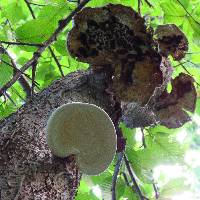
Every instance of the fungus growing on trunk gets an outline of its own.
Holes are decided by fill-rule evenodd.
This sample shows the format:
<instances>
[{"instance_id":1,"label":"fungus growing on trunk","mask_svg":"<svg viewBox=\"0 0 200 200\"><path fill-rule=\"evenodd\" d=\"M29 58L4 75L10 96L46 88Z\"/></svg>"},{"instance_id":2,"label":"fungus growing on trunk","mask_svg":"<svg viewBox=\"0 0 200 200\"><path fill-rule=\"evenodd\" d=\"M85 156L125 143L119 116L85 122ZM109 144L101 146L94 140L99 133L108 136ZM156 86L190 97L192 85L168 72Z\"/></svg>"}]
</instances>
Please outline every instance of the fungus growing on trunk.
<instances>
[{"instance_id":1,"label":"fungus growing on trunk","mask_svg":"<svg viewBox=\"0 0 200 200\"><path fill-rule=\"evenodd\" d=\"M145 104L154 91L155 87L159 86L163 81L162 73L160 69L161 57L156 51L153 46L154 43L152 34L148 32L143 18L135 11L132 8L118 4L117 5L110 4L99 8L85 8L74 17L74 25L72 29L68 34L67 42L67 46L69 53L80 61L88 63L92 66L94 70L106 67L106 70L112 69L113 82L112 87L114 93L120 101L130 102L134 101L140 104Z\"/></svg>"},{"instance_id":2,"label":"fungus growing on trunk","mask_svg":"<svg viewBox=\"0 0 200 200\"><path fill-rule=\"evenodd\" d=\"M157 39L159 46L160 52L163 56L168 57L166 56L171 55L174 59L175 60L180 60L185 57L185 55L188 50L188 41L184 33L174 24L167 24L163 25L159 25L156 30L155 33L156 37L157 35Z\"/></svg>"},{"instance_id":3,"label":"fungus growing on trunk","mask_svg":"<svg viewBox=\"0 0 200 200\"><path fill-rule=\"evenodd\" d=\"M76 160L80 171L85 174L90 175L97 175L106 170L109 165L113 159L116 151L116 135L114 126L110 118L107 113L100 108L92 104L82 103L70 103L60 107L53 112L49 120L48 120L46 133L47 143L53 154L59 157L66 157L70 155L75 155Z\"/></svg>"},{"instance_id":4,"label":"fungus growing on trunk","mask_svg":"<svg viewBox=\"0 0 200 200\"><path fill-rule=\"evenodd\" d=\"M176 79L172 81L172 93L168 94L166 89L168 82L171 81L173 69L168 58L169 54L176 60L181 60L185 55L188 50L188 41L183 32L174 24L159 25L155 32L155 38L152 31L151 33L146 26L144 19L135 11L132 8L118 4L110 4L99 8L85 8L75 15L73 28L69 31L67 39L67 46L69 53L80 61L89 63L96 73L101 68L110 76L110 80L108 86L117 101L125 103L126 107L124 107L121 119L129 128L149 126L158 122L170 128L179 127L191 119L183 109L194 112L196 100L196 91L194 86L192 77L182 73ZM146 116L141 121L144 114Z\"/></svg>"},{"instance_id":5,"label":"fungus growing on trunk","mask_svg":"<svg viewBox=\"0 0 200 200\"><path fill-rule=\"evenodd\" d=\"M157 116L157 118L160 122L160 124L164 125L169 128L176 128L180 127L187 122L190 121L190 117L187 113L186 111L193 112L194 112L196 103L197 95L197 93L194 84L193 85L194 80L192 77L186 74L182 73L181 73L173 80L172 81L172 89L171 93L169 93L165 90L159 98L155 107L155 113Z\"/></svg>"}]
</instances>

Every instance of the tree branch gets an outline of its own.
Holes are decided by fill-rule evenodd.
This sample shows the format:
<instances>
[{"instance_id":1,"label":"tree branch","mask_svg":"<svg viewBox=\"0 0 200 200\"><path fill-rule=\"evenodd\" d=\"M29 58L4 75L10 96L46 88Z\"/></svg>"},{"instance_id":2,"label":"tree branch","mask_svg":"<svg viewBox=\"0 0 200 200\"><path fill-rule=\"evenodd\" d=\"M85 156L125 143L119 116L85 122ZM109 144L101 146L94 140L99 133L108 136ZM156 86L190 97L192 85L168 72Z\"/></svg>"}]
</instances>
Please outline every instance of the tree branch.
<instances>
[{"instance_id":1,"label":"tree branch","mask_svg":"<svg viewBox=\"0 0 200 200\"><path fill-rule=\"evenodd\" d=\"M18 80L21 86L26 94L26 95L28 99L31 95L31 89L29 84L23 75L22 73ZM10 65L9 63L5 63L7 64L13 68L13 77L17 72L18 70L17 65L6 49L1 45L1 44L0 42L0 46L3 51L4 54L7 55L10 60L10 61L12 65Z\"/></svg>"},{"instance_id":2,"label":"tree branch","mask_svg":"<svg viewBox=\"0 0 200 200\"><path fill-rule=\"evenodd\" d=\"M11 87L12 92L15 93L24 103L26 101L17 90L13 87Z\"/></svg>"},{"instance_id":3,"label":"tree branch","mask_svg":"<svg viewBox=\"0 0 200 200\"><path fill-rule=\"evenodd\" d=\"M158 199L159 199L159 192L157 187L154 181L153 182L153 187L155 194L155 198Z\"/></svg>"},{"instance_id":4,"label":"tree branch","mask_svg":"<svg viewBox=\"0 0 200 200\"><path fill-rule=\"evenodd\" d=\"M16 104L7 92L3 93L5 94L5 98L6 96L15 107L16 105Z\"/></svg>"},{"instance_id":5,"label":"tree branch","mask_svg":"<svg viewBox=\"0 0 200 200\"><path fill-rule=\"evenodd\" d=\"M59 69L61 76L64 77L64 74L61 67L62 67L62 66L58 60L51 47L48 48L51 54Z\"/></svg>"},{"instance_id":6,"label":"tree branch","mask_svg":"<svg viewBox=\"0 0 200 200\"><path fill-rule=\"evenodd\" d=\"M182 4L180 0L176 0L186 12L193 20L193 21L199 25L200 26L200 23L189 13L183 4ZM199 28L200 28L200 27L199 27Z\"/></svg>"},{"instance_id":7,"label":"tree branch","mask_svg":"<svg viewBox=\"0 0 200 200\"><path fill-rule=\"evenodd\" d=\"M25 104L15 113L0 122L0 180L1 200L9 200L13 199L17 196L20 199L46 199L47 196L54 200L66 199L69 200L75 198L69 194L74 195L80 180L80 174L69 160L54 157L47 146L45 138L45 133L47 121L52 112L58 107L69 102L80 102L91 103L101 107L110 115L114 112L114 108L111 106L110 96L105 93L106 81L104 73L100 74L97 80L101 79L102 84L97 87L93 84L95 75L90 71L81 71L72 73L60 80L55 81L52 85L40 93L36 94L34 98Z\"/></svg>"},{"instance_id":8,"label":"tree branch","mask_svg":"<svg viewBox=\"0 0 200 200\"><path fill-rule=\"evenodd\" d=\"M145 139L144 128L141 128L142 138L142 145L145 149L147 147Z\"/></svg>"},{"instance_id":9,"label":"tree branch","mask_svg":"<svg viewBox=\"0 0 200 200\"><path fill-rule=\"evenodd\" d=\"M11 45L24 46L29 46L40 47L44 46L41 44L27 43L22 42L18 42L4 41L0 41L0 43L5 44Z\"/></svg>"},{"instance_id":10,"label":"tree branch","mask_svg":"<svg viewBox=\"0 0 200 200\"><path fill-rule=\"evenodd\" d=\"M141 14L141 8L142 0L138 0L138 12L140 16ZM147 0L144 0L145 2L150 8L154 6Z\"/></svg>"},{"instance_id":11,"label":"tree branch","mask_svg":"<svg viewBox=\"0 0 200 200\"><path fill-rule=\"evenodd\" d=\"M42 47L39 47L37 51L34 53L32 58L28 61L25 64L25 65L19 70L23 72L29 68L35 62L37 62L41 55L45 50L47 48L56 40L58 36L72 19L74 15L84 7L90 0L85 0L77 6L77 8L72 11L70 15L64 19L59 21L59 24L57 28L49 39L44 42ZM21 75L21 72L18 71L12 79L6 84L1 88L0 89L0 94L2 93L12 86L18 79Z\"/></svg>"},{"instance_id":12,"label":"tree branch","mask_svg":"<svg viewBox=\"0 0 200 200\"><path fill-rule=\"evenodd\" d=\"M30 1L24 0L33 18L34 19L36 19L35 15L33 11L29 2Z\"/></svg>"},{"instance_id":13,"label":"tree branch","mask_svg":"<svg viewBox=\"0 0 200 200\"><path fill-rule=\"evenodd\" d=\"M127 176L125 172L122 172L122 174L124 178L124 180L127 186L130 186Z\"/></svg>"},{"instance_id":14,"label":"tree branch","mask_svg":"<svg viewBox=\"0 0 200 200\"><path fill-rule=\"evenodd\" d=\"M61 74L62 77L64 77L64 74L62 70L61 65L55 55L51 47L49 46L48 48L57 65ZM35 62L32 68L32 77L33 81L32 84L32 97L34 93L34 86L35 86L34 84L35 74L37 63L38 62ZM30 4L27 0L25 0L25 2L31 14L33 19L36 19L34 12Z\"/></svg>"},{"instance_id":15,"label":"tree branch","mask_svg":"<svg viewBox=\"0 0 200 200\"><path fill-rule=\"evenodd\" d=\"M119 172L123 157L123 152L121 152L117 154L118 159L116 164L115 167L114 173L112 179L112 189L111 187L112 195L112 200L116 200L116 189L117 179Z\"/></svg>"},{"instance_id":16,"label":"tree branch","mask_svg":"<svg viewBox=\"0 0 200 200\"><path fill-rule=\"evenodd\" d=\"M130 176L135 188L135 190L138 195L140 199L141 200L149 200L145 197L143 196L145 195L143 195L141 190L140 189L139 185L138 185L136 180L133 174L131 167L127 158L125 154L124 153L124 158L125 164Z\"/></svg>"}]
</instances>

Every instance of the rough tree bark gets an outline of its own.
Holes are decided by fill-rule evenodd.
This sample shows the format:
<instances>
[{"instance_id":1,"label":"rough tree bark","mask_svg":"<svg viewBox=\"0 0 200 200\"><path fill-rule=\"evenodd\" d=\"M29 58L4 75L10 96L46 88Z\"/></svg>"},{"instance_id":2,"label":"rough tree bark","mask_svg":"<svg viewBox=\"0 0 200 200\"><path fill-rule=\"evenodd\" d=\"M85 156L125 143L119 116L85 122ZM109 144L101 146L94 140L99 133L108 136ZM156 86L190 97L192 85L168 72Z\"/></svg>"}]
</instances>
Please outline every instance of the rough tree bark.
<instances>
[{"instance_id":1,"label":"rough tree bark","mask_svg":"<svg viewBox=\"0 0 200 200\"><path fill-rule=\"evenodd\" d=\"M63 159L55 158L51 153L45 141L45 129L48 118L54 109L66 103L75 101L92 103L101 107L109 114L114 113L114 109L111 105L111 97L105 92L106 84L106 77L104 73L97 74L93 74L91 70L81 71L72 73L61 79L56 81L46 89L34 96L34 98L21 107L17 112L0 122L0 200L43 200L50 199L55 200L74 199L75 193L80 180L80 174L75 170L74 163L68 159Z\"/></svg>"}]
</instances>

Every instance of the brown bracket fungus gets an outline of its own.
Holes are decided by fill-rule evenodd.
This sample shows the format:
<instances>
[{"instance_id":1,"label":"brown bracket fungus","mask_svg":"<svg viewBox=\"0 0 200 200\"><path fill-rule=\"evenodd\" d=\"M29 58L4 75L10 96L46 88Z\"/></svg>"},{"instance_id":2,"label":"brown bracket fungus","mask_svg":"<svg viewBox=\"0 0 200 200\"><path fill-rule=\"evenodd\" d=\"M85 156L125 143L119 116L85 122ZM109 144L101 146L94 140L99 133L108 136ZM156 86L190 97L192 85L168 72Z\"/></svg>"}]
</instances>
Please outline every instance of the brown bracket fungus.
<instances>
[{"instance_id":1,"label":"brown bracket fungus","mask_svg":"<svg viewBox=\"0 0 200 200\"><path fill-rule=\"evenodd\" d=\"M160 69L161 57L153 47L154 43L152 34L148 32L143 18L131 8L118 4L117 5L109 4L108 5L100 8L85 8L74 17L74 26L68 35L67 42L67 46L69 53L80 61L89 63L94 69L105 68L105 70L109 70L114 71L112 75L113 79L112 89L117 98L121 101L130 102L134 101L140 104L146 104L153 92L155 88L161 84L163 80L162 73Z\"/></svg>"},{"instance_id":2,"label":"brown bracket fungus","mask_svg":"<svg viewBox=\"0 0 200 200\"><path fill-rule=\"evenodd\" d=\"M136 103L130 103L122 107L123 113L122 118L122 122L124 122L127 127L132 128L145 127L153 125L157 124L156 123L156 117L152 110L147 107L142 107L140 106Z\"/></svg>"},{"instance_id":3,"label":"brown bracket fungus","mask_svg":"<svg viewBox=\"0 0 200 200\"><path fill-rule=\"evenodd\" d=\"M156 37L157 35L157 39L159 46L160 52L163 56L167 57L169 55L173 55L171 56L175 59L173 60L180 60L185 57L185 55L188 50L188 41L186 37L182 31L174 24L168 24L164 25L159 25L156 30L155 33Z\"/></svg>"},{"instance_id":4,"label":"brown bracket fungus","mask_svg":"<svg viewBox=\"0 0 200 200\"><path fill-rule=\"evenodd\" d=\"M110 118L107 113L100 108L92 104L82 103L70 103L60 107L53 112L47 124L47 129L46 133L47 143L53 154L60 157L66 157L70 155L75 155L76 160L79 168L81 172L90 175L96 175L104 171L109 165L113 159L116 151L116 135L114 126Z\"/></svg>"},{"instance_id":5,"label":"brown bracket fungus","mask_svg":"<svg viewBox=\"0 0 200 200\"><path fill-rule=\"evenodd\" d=\"M175 24L159 25L154 33L149 31L145 24L145 20L135 11L130 7L125 6L118 4L109 4L105 6L97 8L84 8L75 15L73 29L68 33L67 42L67 48L70 54L80 61L88 63L92 68L96 72L103 70L109 75L108 88L114 96L117 102L123 103L128 106L123 109L121 120L129 127L142 127L152 125L158 122L170 128L174 128L179 127L191 119L185 110L193 112L195 108L196 96L196 91L193 82L193 78L188 75L182 73L176 79L172 81L172 91L169 95L166 90L167 84L171 81L173 69L167 56L171 55L176 60L181 60L185 55L188 50L188 41L185 35ZM147 117L143 120L140 119L144 113Z\"/></svg>"},{"instance_id":6,"label":"brown bracket fungus","mask_svg":"<svg viewBox=\"0 0 200 200\"><path fill-rule=\"evenodd\" d=\"M172 80L172 89L171 93L164 91L158 100L155 109L156 109L155 114L156 114L158 119L162 125L164 125L169 128L176 128L180 127L185 123L191 120L190 119L190 118L186 111L193 112L194 112L196 103L197 95L195 87L193 83L194 79L190 76L186 74L180 72L179 76Z\"/></svg>"}]
</instances>

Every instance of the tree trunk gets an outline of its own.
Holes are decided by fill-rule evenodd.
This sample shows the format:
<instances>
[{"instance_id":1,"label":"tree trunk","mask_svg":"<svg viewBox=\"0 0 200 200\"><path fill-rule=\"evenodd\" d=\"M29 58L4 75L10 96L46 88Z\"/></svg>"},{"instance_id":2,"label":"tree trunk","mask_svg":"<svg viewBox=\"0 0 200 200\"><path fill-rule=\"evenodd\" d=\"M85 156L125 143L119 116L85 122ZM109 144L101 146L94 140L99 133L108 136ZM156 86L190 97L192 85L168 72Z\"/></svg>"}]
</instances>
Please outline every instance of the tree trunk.
<instances>
[{"instance_id":1,"label":"tree trunk","mask_svg":"<svg viewBox=\"0 0 200 200\"><path fill-rule=\"evenodd\" d=\"M76 169L74 162L67 159L60 159L53 156L48 147L45 140L45 128L49 117L54 110L56 108L66 103L73 102L88 102L100 106L109 114L114 112L114 109L111 105L110 96L105 92L107 80L105 73L93 74L91 70L86 71L79 71L68 75L62 79L56 81L49 87L33 97L33 99L29 101L24 105L15 113L0 122L0 200L44 200L49 199L55 200L74 199L75 194L80 180L80 174Z\"/></svg>"}]
</instances>

